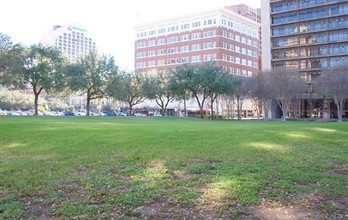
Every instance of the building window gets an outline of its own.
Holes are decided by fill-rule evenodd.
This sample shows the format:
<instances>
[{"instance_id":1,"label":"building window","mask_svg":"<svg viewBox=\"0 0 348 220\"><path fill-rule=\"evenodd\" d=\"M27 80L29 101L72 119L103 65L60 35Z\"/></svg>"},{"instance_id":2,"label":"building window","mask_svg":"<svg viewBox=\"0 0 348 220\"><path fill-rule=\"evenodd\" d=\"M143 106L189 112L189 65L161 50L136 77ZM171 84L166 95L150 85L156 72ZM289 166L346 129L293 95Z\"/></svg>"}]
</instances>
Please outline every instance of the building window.
<instances>
[{"instance_id":1,"label":"building window","mask_svg":"<svg viewBox=\"0 0 348 220\"><path fill-rule=\"evenodd\" d=\"M138 58L142 58L146 56L146 52L140 52L136 54L137 59Z\"/></svg>"},{"instance_id":2,"label":"building window","mask_svg":"<svg viewBox=\"0 0 348 220\"><path fill-rule=\"evenodd\" d=\"M192 56L191 58L191 62L200 62L201 60L201 56Z\"/></svg>"},{"instance_id":3,"label":"building window","mask_svg":"<svg viewBox=\"0 0 348 220\"><path fill-rule=\"evenodd\" d=\"M196 44L192 45L192 51L196 51L201 49L201 44Z\"/></svg>"},{"instance_id":4,"label":"building window","mask_svg":"<svg viewBox=\"0 0 348 220\"><path fill-rule=\"evenodd\" d=\"M149 61L148 63L148 67L152 67L156 66L156 61Z\"/></svg>"},{"instance_id":5,"label":"building window","mask_svg":"<svg viewBox=\"0 0 348 220\"><path fill-rule=\"evenodd\" d=\"M201 22L199 21L194 22L192 24L192 28L200 27L201 26Z\"/></svg>"},{"instance_id":6,"label":"building window","mask_svg":"<svg viewBox=\"0 0 348 220\"><path fill-rule=\"evenodd\" d=\"M191 36L192 41L193 39L197 39L201 38L201 33L199 32L197 33L193 33Z\"/></svg>"},{"instance_id":7,"label":"building window","mask_svg":"<svg viewBox=\"0 0 348 220\"><path fill-rule=\"evenodd\" d=\"M235 35L235 41L236 41L240 42L241 40L241 39L240 35Z\"/></svg>"},{"instance_id":8,"label":"building window","mask_svg":"<svg viewBox=\"0 0 348 220\"><path fill-rule=\"evenodd\" d=\"M180 49L181 52L185 52L189 51L189 47L187 44L186 46L182 46Z\"/></svg>"},{"instance_id":9,"label":"building window","mask_svg":"<svg viewBox=\"0 0 348 220\"><path fill-rule=\"evenodd\" d=\"M148 51L148 56L150 57L151 56L155 56L156 55L156 51L154 50L150 51Z\"/></svg>"},{"instance_id":10,"label":"building window","mask_svg":"<svg viewBox=\"0 0 348 220\"><path fill-rule=\"evenodd\" d=\"M150 40L152 41L148 41L148 46L155 46L156 44L156 40Z\"/></svg>"},{"instance_id":11,"label":"building window","mask_svg":"<svg viewBox=\"0 0 348 220\"><path fill-rule=\"evenodd\" d=\"M235 52L240 53L241 49L239 46L235 46Z\"/></svg>"},{"instance_id":12,"label":"building window","mask_svg":"<svg viewBox=\"0 0 348 220\"><path fill-rule=\"evenodd\" d=\"M215 36L216 32L217 31L205 31L207 32L203 32L203 36L204 38L211 37Z\"/></svg>"},{"instance_id":13,"label":"building window","mask_svg":"<svg viewBox=\"0 0 348 220\"><path fill-rule=\"evenodd\" d=\"M137 42L136 44L136 48L144 48L146 45L146 43L144 42Z\"/></svg>"},{"instance_id":14,"label":"building window","mask_svg":"<svg viewBox=\"0 0 348 220\"><path fill-rule=\"evenodd\" d=\"M161 38L157 40L157 44L160 45L162 45L166 43L166 39L165 38Z\"/></svg>"},{"instance_id":15,"label":"building window","mask_svg":"<svg viewBox=\"0 0 348 220\"><path fill-rule=\"evenodd\" d=\"M182 57L181 59L181 63L189 63L190 59L189 61L189 57Z\"/></svg>"},{"instance_id":16,"label":"building window","mask_svg":"<svg viewBox=\"0 0 348 220\"><path fill-rule=\"evenodd\" d=\"M146 63L144 62L140 62L136 64L137 69L138 68L142 68L146 67Z\"/></svg>"},{"instance_id":17,"label":"building window","mask_svg":"<svg viewBox=\"0 0 348 220\"><path fill-rule=\"evenodd\" d=\"M216 47L216 42L207 42L209 43L204 43L203 45L203 49L212 49Z\"/></svg>"},{"instance_id":18,"label":"building window","mask_svg":"<svg viewBox=\"0 0 348 220\"><path fill-rule=\"evenodd\" d=\"M176 36L172 37L167 38L167 43L173 43L177 42L178 37Z\"/></svg>"},{"instance_id":19,"label":"building window","mask_svg":"<svg viewBox=\"0 0 348 220\"><path fill-rule=\"evenodd\" d=\"M189 39L189 34L184 34L186 35L181 35L180 38L181 41L188 41Z\"/></svg>"}]
</instances>

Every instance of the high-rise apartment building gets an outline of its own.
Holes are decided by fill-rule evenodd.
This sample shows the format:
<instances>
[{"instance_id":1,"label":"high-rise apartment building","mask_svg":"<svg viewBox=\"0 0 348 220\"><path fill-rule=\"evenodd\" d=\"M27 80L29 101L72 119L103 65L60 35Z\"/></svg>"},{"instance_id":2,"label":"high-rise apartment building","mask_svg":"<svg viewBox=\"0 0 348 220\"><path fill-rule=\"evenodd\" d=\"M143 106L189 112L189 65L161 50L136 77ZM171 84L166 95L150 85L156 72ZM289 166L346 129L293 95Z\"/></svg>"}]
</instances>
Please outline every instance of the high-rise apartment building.
<instances>
[{"instance_id":1,"label":"high-rise apartment building","mask_svg":"<svg viewBox=\"0 0 348 220\"><path fill-rule=\"evenodd\" d=\"M307 117L314 108L322 108L322 104L318 97L312 96L313 90L312 82L319 76L321 71L327 68L348 62L348 0L264 0L262 6L262 39L263 69L273 69L279 67L297 69L308 84L308 95L304 94L300 107L301 111L301 116Z\"/></svg>"},{"instance_id":2,"label":"high-rise apartment building","mask_svg":"<svg viewBox=\"0 0 348 220\"><path fill-rule=\"evenodd\" d=\"M67 26L54 25L52 30L51 30L42 38L41 43L46 46L54 47L63 53L67 57L69 61L73 62L77 59L92 52L97 53L98 52L95 40L91 33L87 32L84 28L74 25L65 25ZM72 94L66 101L68 105L74 106L78 110L82 110L86 108L86 95ZM93 106L97 105L96 100L92 100L91 105ZM109 100L105 99L104 101L105 103Z\"/></svg>"},{"instance_id":3,"label":"high-rise apartment building","mask_svg":"<svg viewBox=\"0 0 348 220\"><path fill-rule=\"evenodd\" d=\"M244 76L250 76L258 71L259 39L259 31L260 23L234 12L228 7L224 7L185 15L150 23L138 25L136 29L135 54L135 71L144 72L154 69L171 69L184 63L198 63L214 60L218 66L222 67L231 73Z\"/></svg>"},{"instance_id":4,"label":"high-rise apartment building","mask_svg":"<svg viewBox=\"0 0 348 220\"><path fill-rule=\"evenodd\" d=\"M62 52L72 61L76 59L81 56L85 55L91 52L97 52L96 43L91 34L87 32L84 28L72 25L62 26L58 25L54 25L52 30L45 35L41 41L42 45L51 46L56 48Z\"/></svg>"}]
</instances>

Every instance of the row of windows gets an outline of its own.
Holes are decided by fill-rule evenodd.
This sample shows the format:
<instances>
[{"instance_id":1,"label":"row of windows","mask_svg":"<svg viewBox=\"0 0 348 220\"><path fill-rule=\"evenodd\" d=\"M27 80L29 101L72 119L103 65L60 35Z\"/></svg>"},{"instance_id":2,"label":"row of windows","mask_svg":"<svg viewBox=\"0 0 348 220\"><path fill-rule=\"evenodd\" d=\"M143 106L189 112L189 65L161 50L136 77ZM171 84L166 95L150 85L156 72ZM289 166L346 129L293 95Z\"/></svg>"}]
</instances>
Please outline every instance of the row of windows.
<instances>
[{"instance_id":1,"label":"row of windows","mask_svg":"<svg viewBox=\"0 0 348 220\"><path fill-rule=\"evenodd\" d=\"M312 44L323 43L333 42L340 41L347 41L348 39L348 30L338 30L340 31L335 31L319 33L305 34L298 36L285 37L281 38L276 38L272 39L272 46L273 48L280 47L284 47L300 45Z\"/></svg>"},{"instance_id":2,"label":"row of windows","mask_svg":"<svg viewBox=\"0 0 348 220\"><path fill-rule=\"evenodd\" d=\"M136 58L150 57L152 56L169 54L173 54L182 52L186 52L204 50L217 48L216 46L216 42L208 42L206 43L200 44L186 45L179 47L174 47L163 49L147 51L148 52L140 52L136 53ZM234 51L237 53L240 53L249 56L253 57L257 57L258 56L257 51L252 50L244 48L245 47L236 46L223 42L222 44L222 48L227 50Z\"/></svg>"},{"instance_id":3,"label":"row of windows","mask_svg":"<svg viewBox=\"0 0 348 220\"><path fill-rule=\"evenodd\" d=\"M144 31L137 34L137 37L140 38L156 35L157 33L159 34L163 34L177 31L181 30L185 30L190 28L190 24L191 26L193 28L198 28L196 27L206 26L214 24L216 24L216 19L205 19L207 20L199 21L195 21L191 23L185 23L177 25L173 25L166 28L153 29L153 30L148 31Z\"/></svg>"},{"instance_id":4,"label":"row of windows","mask_svg":"<svg viewBox=\"0 0 348 220\"><path fill-rule=\"evenodd\" d=\"M248 45L257 47L258 46L258 42L254 40L254 41L248 38L241 36L240 35L231 33L226 31L222 31L222 36L226 38L232 39L238 42L245 43L243 44L248 44Z\"/></svg>"},{"instance_id":5,"label":"row of windows","mask_svg":"<svg viewBox=\"0 0 348 220\"><path fill-rule=\"evenodd\" d=\"M258 32L257 28L255 28L251 27L246 24L241 23L237 21L232 21L228 19L222 19L221 24L229 28L233 28L233 30L234 30L247 35L250 36L254 37L258 37Z\"/></svg>"},{"instance_id":6,"label":"row of windows","mask_svg":"<svg viewBox=\"0 0 348 220\"><path fill-rule=\"evenodd\" d=\"M166 65L170 65L184 63L193 62L202 62L211 61L216 59L216 54L208 54L204 55L199 55L188 57L190 56L178 58L165 59L148 61L149 62L137 62L136 65L137 68L142 68L158 66ZM242 65L257 68L257 62L245 59L238 57L229 56L225 54L223 54L222 59L224 61Z\"/></svg>"},{"instance_id":7,"label":"row of windows","mask_svg":"<svg viewBox=\"0 0 348 220\"><path fill-rule=\"evenodd\" d=\"M316 56L342 54L348 54L348 43L344 43L340 44L328 45L314 46L308 47L294 48L288 49L274 50L272 51L273 59L277 59L292 58L301 57Z\"/></svg>"},{"instance_id":8,"label":"row of windows","mask_svg":"<svg viewBox=\"0 0 348 220\"><path fill-rule=\"evenodd\" d=\"M276 67L294 68L297 69L308 69L325 68L337 66L348 62L348 56L344 56L344 57L321 58L307 59L296 60L288 61L277 61L273 62L273 66Z\"/></svg>"},{"instance_id":9,"label":"row of windows","mask_svg":"<svg viewBox=\"0 0 348 220\"><path fill-rule=\"evenodd\" d=\"M83 34L80 39L80 36L76 36L76 38L73 34L72 36L72 38L70 34L67 35L65 32L63 36L60 35L59 37L60 41L62 39L66 40L66 39L70 40L79 39L87 41L92 41L92 38L83 37L85 36Z\"/></svg>"},{"instance_id":10,"label":"row of windows","mask_svg":"<svg viewBox=\"0 0 348 220\"><path fill-rule=\"evenodd\" d=\"M272 27L272 32L273 36L290 35L290 34L307 32L316 31L333 30L343 28L348 28L348 16L344 16L346 17L333 18L328 20L328 24L326 20L320 20L304 23L295 24L287 25L282 26Z\"/></svg>"},{"instance_id":11,"label":"row of windows","mask_svg":"<svg viewBox=\"0 0 348 220\"><path fill-rule=\"evenodd\" d=\"M193 39L207 38L216 36L216 30L212 31L199 32L191 34L187 34L179 36L174 36L166 38L160 38L156 40L153 40L147 41L147 44L146 43L146 41L138 42L137 41L136 48L143 48L147 46L153 46L167 44L174 43L182 41L195 40Z\"/></svg>"},{"instance_id":12,"label":"row of windows","mask_svg":"<svg viewBox=\"0 0 348 220\"><path fill-rule=\"evenodd\" d=\"M271 5L271 11L274 12L279 12L284 11L297 9L310 7L327 3L336 2L342 2L345 0L299 0L287 0L289 1L285 1L273 3ZM336 6L332 6L329 8L333 10L334 11L338 9L333 8Z\"/></svg>"},{"instance_id":13,"label":"row of windows","mask_svg":"<svg viewBox=\"0 0 348 220\"><path fill-rule=\"evenodd\" d=\"M216 54L205 54L207 55L199 56L184 57L178 58L166 59L156 60L158 61L141 62L136 63L136 68L142 68L159 66L168 65L172 65L176 64L194 62L211 61L216 59Z\"/></svg>"},{"instance_id":14,"label":"row of windows","mask_svg":"<svg viewBox=\"0 0 348 220\"><path fill-rule=\"evenodd\" d=\"M169 44L179 42L193 40L202 38L202 36L200 32L199 32L189 35L189 34L178 36L166 38L161 38L156 40L152 40L139 42L136 43L136 47L137 49L141 48L150 47L154 46L159 45ZM244 37L239 36L241 35L234 34L236 35L229 35L230 37L234 37L233 39L238 42L252 46L257 47L258 47L258 43L256 40L252 40ZM203 38L212 37L216 36L216 32L214 31L209 31L207 32L203 32ZM227 37L228 35L226 31L223 31L223 36Z\"/></svg>"}]
</instances>

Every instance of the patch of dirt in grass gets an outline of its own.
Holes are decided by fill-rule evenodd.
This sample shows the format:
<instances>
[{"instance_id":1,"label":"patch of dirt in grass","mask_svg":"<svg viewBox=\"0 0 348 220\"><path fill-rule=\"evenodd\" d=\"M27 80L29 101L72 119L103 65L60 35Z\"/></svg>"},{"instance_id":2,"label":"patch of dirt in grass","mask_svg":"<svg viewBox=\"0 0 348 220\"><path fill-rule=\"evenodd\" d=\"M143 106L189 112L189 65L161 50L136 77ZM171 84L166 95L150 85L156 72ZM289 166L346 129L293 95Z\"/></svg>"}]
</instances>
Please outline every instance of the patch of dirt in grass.
<instances>
[{"instance_id":1,"label":"patch of dirt in grass","mask_svg":"<svg viewBox=\"0 0 348 220\"><path fill-rule=\"evenodd\" d=\"M348 175L348 164L337 164L328 171L329 174L337 174Z\"/></svg>"},{"instance_id":2,"label":"patch of dirt in grass","mask_svg":"<svg viewBox=\"0 0 348 220\"><path fill-rule=\"evenodd\" d=\"M65 184L62 184L61 192L64 194L65 199L70 200L75 200L79 198L83 198L84 196L85 191L84 188L80 182L76 180L72 180L68 181L63 183Z\"/></svg>"},{"instance_id":3,"label":"patch of dirt in grass","mask_svg":"<svg viewBox=\"0 0 348 220\"><path fill-rule=\"evenodd\" d=\"M198 176L197 174L193 174L188 172L179 170L175 170L173 173L173 178L176 179L188 179Z\"/></svg>"},{"instance_id":4,"label":"patch of dirt in grass","mask_svg":"<svg viewBox=\"0 0 348 220\"><path fill-rule=\"evenodd\" d=\"M25 207L27 211L27 216L35 217L33 216L35 216L37 220L45 220L50 218L46 215L46 211L47 211L49 207L46 205L38 203L32 203L28 201L28 202L25 203Z\"/></svg>"},{"instance_id":5,"label":"patch of dirt in grass","mask_svg":"<svg viewBox=\"0 0 348 220\"><path fill-rule=\"evenodd\" d=\"M305 193L307 194L296 195L293 202L291 204L285 205L280 202L269 201L265 200L260 205L247 207L247 210L250 215L257 217L261 219L288 220L307 219L348 219L348 197L342 197L331 200L322 195L318 193Z\"/></svg>"}]
</instances>

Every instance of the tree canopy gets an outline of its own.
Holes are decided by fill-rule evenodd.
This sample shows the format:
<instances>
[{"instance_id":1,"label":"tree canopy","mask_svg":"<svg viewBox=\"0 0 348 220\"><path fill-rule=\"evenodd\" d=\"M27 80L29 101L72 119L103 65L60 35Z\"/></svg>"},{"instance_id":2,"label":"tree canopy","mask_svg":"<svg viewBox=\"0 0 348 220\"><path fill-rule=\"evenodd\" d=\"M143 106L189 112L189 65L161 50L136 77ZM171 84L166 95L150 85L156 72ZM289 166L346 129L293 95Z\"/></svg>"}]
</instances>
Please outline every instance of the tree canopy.
<instances>
[{"instance_id":1,"label":"tree canopy","mask_svg":"<svg viewBox=\"0 0 348 220\"><path fill-rule=\"evenodd\" d=\"M90 106L90 101L94 99L103 98L106 94L108 85L112 80L118 76L118 67L115 63L114 57L110 56L99 56L95 53L91 53L77 60L77 62L69 65L66 69L67 82L68 86L72 91L79 92L82 94L86 94L86 114L88 117Z\"/></svg>"}]
</instances>

